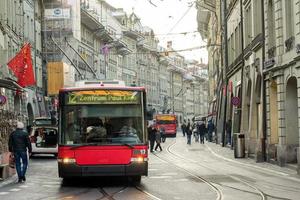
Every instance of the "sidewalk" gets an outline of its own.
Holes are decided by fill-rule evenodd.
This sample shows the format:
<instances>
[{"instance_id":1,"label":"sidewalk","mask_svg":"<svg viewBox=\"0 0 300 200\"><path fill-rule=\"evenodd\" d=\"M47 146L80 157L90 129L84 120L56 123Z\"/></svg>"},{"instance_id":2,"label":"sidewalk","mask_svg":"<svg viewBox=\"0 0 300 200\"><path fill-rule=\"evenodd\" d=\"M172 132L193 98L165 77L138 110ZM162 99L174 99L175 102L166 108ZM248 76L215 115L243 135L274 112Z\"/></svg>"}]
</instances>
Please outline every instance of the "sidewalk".
<instances>
[{"instance_id":1,"label":"sidewalk","mask_svg":"<svg viewBox=\"0 0 300 200\"><path fill-rule=\"evenodd\" d=\"M277 165L266 162L257 163L254 159L250 158L234 158L234 151L227 147L223 147L219 144L212 143L210 142L206 142L205 144L209 151L215 155L217 157L226 161L235 163L246 166L255 168L272 173L274 173L278 175L297 178L300 182L300 177L298 174L297 176L296 166L294 165L289 165L286 167L281 167Z\"/></svg>"},{"instance_id":2,"label":"sidewalk","mask_svg":"<svg viewBox=\"0 0 300 200\"><path fill-rule=\"evenodd\" d=\"M3 187L7 186L5 185L10 185L10 184L18 182L17 181L17 175L16 174L2 181L0 181L0 188Z\"/></svg>"}]
</instances>

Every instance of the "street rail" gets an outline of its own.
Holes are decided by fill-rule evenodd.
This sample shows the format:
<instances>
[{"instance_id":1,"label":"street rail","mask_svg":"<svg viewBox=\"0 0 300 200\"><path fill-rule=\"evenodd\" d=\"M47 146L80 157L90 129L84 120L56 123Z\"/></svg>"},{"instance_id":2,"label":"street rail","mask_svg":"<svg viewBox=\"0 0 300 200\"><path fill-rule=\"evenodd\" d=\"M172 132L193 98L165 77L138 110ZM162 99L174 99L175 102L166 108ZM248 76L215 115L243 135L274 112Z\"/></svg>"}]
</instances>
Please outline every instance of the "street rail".
<instances>
[{"instance_id":1,"label":"street rail","mask_svg":"<svg viewBox=\"0 0 300 200\"><path fill-rule=\"evenodd\" d=\"M114 197L114 196L123 192L130 187L126 186L110 194L104 190L104 188L102 187L98 189L99 191L103 196L97 199L98 200L106 199L111 200L117 200ZM135 186L131 188L134 188L140 192L146 195L152 199L155 200L161 200L163 199L159 198L152 194L146 191L140 186L135 185Z\"/></svg>"},{"instance_id":2,"label":"street rail","mask_svg":"<svg viewBox=\"0 0 300 200\"><path fill-rule=\"evenodd\" d=\"M198 175L197 174L190 171L171 162L170 161L155 154L154 154L157 158L168 163L172 165L178 169L185 172L186 173L203 182L212 188L213 191L216 192L217 195L216 200L223 200L224 198L222 191L216 186L214 185L216 184ZM176 143L176 139L175 138L175 143L171 144L172 145L168 146L167 151L172 154L173 153L169 152L169 147Z\"/></svg>"},{"instance_id":3,"label":"street rail","mask_svg":"<svg viewBox=\"0 0 300 200\"><path fill-rule=\"evenodd\" d=\"M124 187L117 191L112 193L113 194L109 194L104 190L105 189L101 187L100 189L99 187L99 192L102 193L103 196L100 198L96 200L106 199L111 200L116 200L112 197L115 195L121 193L127 189L129 187L125 186L127 187Z\"/></svg>"},{"instance_id":4,"label":"street rail","mask_svg":"<svg viewBox=\"0 0 300 200\"><path fill-rule=\"evenodd\" d=\"M236 177L235 176L224 173L221 174L228 177L229 177L251 188L259 195L261 200L265 200L267 199L267 195L261 190L257 187L240 178ZM172 155L183 160L190 162L194 164L202 167L206 169L210 170L214 172L218 172L215 170L213 170L213 169L201 164L200 163L193 160L188 159L177 154L171 151L171 147L175 145L176 143L176 138L175 141L168 146L167 148L167 152Z\"/></svg>"}]
</instances>

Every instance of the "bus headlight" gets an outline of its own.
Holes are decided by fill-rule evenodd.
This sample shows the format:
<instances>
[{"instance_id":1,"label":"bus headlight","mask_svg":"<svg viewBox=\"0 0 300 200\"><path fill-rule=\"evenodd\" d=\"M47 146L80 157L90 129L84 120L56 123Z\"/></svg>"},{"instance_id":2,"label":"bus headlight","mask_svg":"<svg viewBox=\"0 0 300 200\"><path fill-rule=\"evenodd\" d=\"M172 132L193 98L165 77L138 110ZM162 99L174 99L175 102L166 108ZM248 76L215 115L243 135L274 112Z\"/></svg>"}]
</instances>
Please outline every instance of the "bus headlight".
<instances>
[{"instance_id":1,"label":"bus headlight","mask_svg":"<svg viewBox=\"0 0 300 200\"><path fill-rule=\"evenodd\" d=\"M75 158L62 158L58 159L59 164L60 163L67 164L71 164L76 163L76 162Z\"/></svg>"}]
</instances>

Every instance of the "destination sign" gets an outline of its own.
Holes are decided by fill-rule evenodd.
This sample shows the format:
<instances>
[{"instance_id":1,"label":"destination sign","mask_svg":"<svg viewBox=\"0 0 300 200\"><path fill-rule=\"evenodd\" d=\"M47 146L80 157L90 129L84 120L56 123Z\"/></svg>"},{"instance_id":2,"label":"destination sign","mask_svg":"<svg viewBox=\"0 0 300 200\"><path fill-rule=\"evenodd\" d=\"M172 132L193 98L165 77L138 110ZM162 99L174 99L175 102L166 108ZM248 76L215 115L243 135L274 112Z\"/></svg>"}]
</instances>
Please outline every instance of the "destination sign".
<instances>
[{"instance_id":1,"label":"destination sign","mask_svg":"<svg viewBox=\"0 0 300 200\"><path fill-rule=\"evenodd\" d=\"M67 104L97 104L138 104L140 99L139 97L140 93L136 91L131 91L111 90L94 90L92 91L75 91L68 93L67 98Z\"/></svg>"},{"instance_id":2,"label":"destination sign","mask_svg":"<svg viewBox=\"0 0 300 200\"><path fill-rule=\"evenodd\" d=\"M171 121L176 120L176 117L175 116L167 115L161 115L163 116L158 115L156 118L158 119L156 120L162 120Z\"/></svg>"}]
</instances>

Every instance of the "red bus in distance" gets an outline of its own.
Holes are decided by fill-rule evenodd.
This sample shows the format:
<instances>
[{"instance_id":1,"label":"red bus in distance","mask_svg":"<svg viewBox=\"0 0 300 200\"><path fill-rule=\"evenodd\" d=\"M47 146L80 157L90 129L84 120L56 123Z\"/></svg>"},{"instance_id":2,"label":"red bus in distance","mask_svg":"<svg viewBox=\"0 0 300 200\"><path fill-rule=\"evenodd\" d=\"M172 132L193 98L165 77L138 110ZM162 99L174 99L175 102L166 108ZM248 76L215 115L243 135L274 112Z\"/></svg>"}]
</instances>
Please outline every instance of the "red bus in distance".
<instances>
[{"instance_id":1,"label":"red bus in distance","mask_svg":"<svg viewBox=\"0 0 300 200\"><path fill-rule=\"evenodd\" d=\"M176 115L172 114L156 114L154 117L154 119L157 130L160 130L162 127L165 131L165 135L168 137L176 137L177 129L177 119Z\"/></svg>"}]
</instances>

